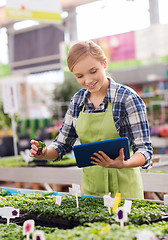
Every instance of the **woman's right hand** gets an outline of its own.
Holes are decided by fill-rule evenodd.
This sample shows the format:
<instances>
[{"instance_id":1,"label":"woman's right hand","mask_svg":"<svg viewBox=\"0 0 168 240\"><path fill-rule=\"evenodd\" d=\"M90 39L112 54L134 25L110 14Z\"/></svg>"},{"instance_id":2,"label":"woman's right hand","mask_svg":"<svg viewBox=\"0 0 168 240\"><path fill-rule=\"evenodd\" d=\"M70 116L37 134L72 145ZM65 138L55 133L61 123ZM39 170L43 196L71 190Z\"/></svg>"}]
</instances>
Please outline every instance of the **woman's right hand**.
<instances>
[{"instance_id":1,"label":"woman's right hand","mask_svg":"<svg viewBox=\"0 0 168 240\"><path fill-rule=\"evenodd\" d=\"M34 157L38 159L44 159L45 156L47 151L47 148L42 149L42 153L39 155L37 154L39 146L38 148L38 141L34 140L31 140L30 143L31 143L30 156L30 157Z\"/></svg>"}]
</instances>

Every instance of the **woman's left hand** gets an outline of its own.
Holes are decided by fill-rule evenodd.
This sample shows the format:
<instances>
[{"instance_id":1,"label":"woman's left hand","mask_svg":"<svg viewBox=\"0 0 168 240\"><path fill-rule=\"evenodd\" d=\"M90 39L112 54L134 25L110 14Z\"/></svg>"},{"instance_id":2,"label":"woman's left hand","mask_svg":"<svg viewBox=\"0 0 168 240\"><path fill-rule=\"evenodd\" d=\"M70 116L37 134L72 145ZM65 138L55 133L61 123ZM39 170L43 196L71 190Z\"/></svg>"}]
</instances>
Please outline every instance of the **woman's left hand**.
<instances>
[{"instance_id":1,"label":"woman's left hand","mask_svg":"<svg viewBox=\"0 0 168 240\"><path fill-rule=\"evenodd\" d=\"M98 165L99 165L106 168L116 168L120 169L124 168L124 150L125 149L121 148L119 154L118 158L112 159L106 155L103 151L99 151L98 153L94 153L94 156L91 157L92 160L95 160L90 162L93 164Z\"/></svg>"}]
</instances>

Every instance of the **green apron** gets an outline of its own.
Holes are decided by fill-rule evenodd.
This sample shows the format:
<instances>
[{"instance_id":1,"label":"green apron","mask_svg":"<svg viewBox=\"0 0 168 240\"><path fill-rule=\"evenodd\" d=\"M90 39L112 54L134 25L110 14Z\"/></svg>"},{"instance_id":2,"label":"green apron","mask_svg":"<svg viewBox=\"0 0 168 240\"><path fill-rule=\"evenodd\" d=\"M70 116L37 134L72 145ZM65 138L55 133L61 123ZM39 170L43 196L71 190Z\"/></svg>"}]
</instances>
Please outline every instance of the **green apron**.
<instances>
[{"instance_id":1,"label":"green apron","mask_svg":"<svg viewBox=\"0 0 168 240\"><path fill-rule=\"evenodd\" d=\"M97 165L88 167L83 168L82 175L82 190L84 194L95 195L104 195L110 192L113 197L117 192L120 193L123 198L135 198L142 199L144 198L143 193L143 189L141 175L139 168L126 168L120 169L110 168L106 168ZM91 113L85 113L83 108L78 117L76 125L76 131L78 135L81 144L93 142L106 140L120 137L116 129L115 124L113 119L112 108L112 103L108 103L108 108L107 112Z\"/></svg>"}]
</instances>

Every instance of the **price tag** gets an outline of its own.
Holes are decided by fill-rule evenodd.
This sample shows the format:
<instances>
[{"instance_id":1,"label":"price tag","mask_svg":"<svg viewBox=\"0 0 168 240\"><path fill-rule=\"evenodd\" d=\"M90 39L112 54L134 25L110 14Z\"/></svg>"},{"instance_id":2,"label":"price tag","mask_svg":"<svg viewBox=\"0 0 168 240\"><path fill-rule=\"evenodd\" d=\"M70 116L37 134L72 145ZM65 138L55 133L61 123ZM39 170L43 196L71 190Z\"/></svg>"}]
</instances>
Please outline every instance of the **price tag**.
<instances>
[{"instance_id":1,"label":"price tag","mask_svg":"<svg viewBox=\"0 0 168 240\"><path fill-rule=\"evenodd\" d=\"M31 220L26 220L23 225L23 235L27 235L27 240L29 240L29 237L30 233L33 233L35 224L34 220L29 219Z\"/></svg>"},{"instance_id":2,"label":"price tag","mask_svg":"<svg viewBox=\"0 0 168 240\"><path fill-rule=\"evenodd\" d=\"M168 194L167 194L165 195L164 196L164 205L168 205Z\"/></svg>"},{"instance_id":3,"label":"price tag","mask_svg":"<svg viewBox=\"0 0 168 240\"><path fill-rule=\"evenodd\" d=\"M140 240L158 240L158 239L154 234L152 231L148 230L144 230L140 231L137 235L137 238L135 239Z\"/></svg>"},{"instance_id":4,"label":"price tag","mask_svg":"<svg viewBox=\"0 0 168 240\"><path fill-rule=\"evenodd\" d=\"M55 203L60 206L61 205L62 197L63 196L56 196L56 202Z\"/></svg>"},{"instance_id":5,"label":"price tag","mask_svg":"<svg viewBox=\"0 0 168 240\"><path fill-rule=\"evenodd\" d=\"M120 202L121 202L121 193L116 193L114 201L113 209L113 213L116 213L116 211Z\"/></svg>"},{"instance_id":6,"label":"price tag","mask_svg":"<svg viewBox=\"0 0 168 240\"><path fill-rule=\"evenodd\" d=\"M104 206L107 206L109 211L109 214L111 214L111 209L113 206L114 202L114 198L111 197L111 193L107 194L109 195L105 195L103 196L104 202Z\"/></svg>"},{"instance_id":7,"label":"price tag","mask_svg":"<svg viewBox=\"0 0 168 240\"><path fill-rule=\"evenodd\" d=\"M0 208L0 215L2 218L6 218L7 220L7 224L8 226L11 218L19 217L19 209L16 209L12 207L2 207L4 208Z\"/></svg>"},{"instance_id":8,"label":"price tag","mask_svg":"<svg viewBox=\"0 0 168 240\"><path fill-rule=\"evenodd\" d=\"M130 200L125 200L124 207L128 214L129 213L131 212L132 201Z\"/></svg>"},{"instance_id":9,"label":"price tag","mask_svg":"<svg viewBox=\"0 0 168 240\"><path fill-rule=\"evenodd\" d=\"M35 232L34 230L33 236L33 240L45 240L46 239L45 236L44 232L41 230L36 230Z\"/></svg>"},{"instance_id":10,"label":"price tag","mask_svg":"<svg viewBox=\"0 0 168 240\"><path fill-rule=\"evenodd\" d=\"M116 221L120 222L120 226L123 227L124 225L124 221L125 223L128 219L127 216L127 212L124 207L119 207L118 209L117 207L116 214Z\"/></svg>"},{"instance_id":11,"label":"price tag","mask_svg":"<svg viewBox=\"0 0 168 240\"><path fill-rule=\"evenodd\" d=\"M72 184L72 188L69 188L69 194L77 197L76 198L77 207L79 207L78 196L82 196L81 195L80 185L76 184Z\"/></svg>"}]
</instances>

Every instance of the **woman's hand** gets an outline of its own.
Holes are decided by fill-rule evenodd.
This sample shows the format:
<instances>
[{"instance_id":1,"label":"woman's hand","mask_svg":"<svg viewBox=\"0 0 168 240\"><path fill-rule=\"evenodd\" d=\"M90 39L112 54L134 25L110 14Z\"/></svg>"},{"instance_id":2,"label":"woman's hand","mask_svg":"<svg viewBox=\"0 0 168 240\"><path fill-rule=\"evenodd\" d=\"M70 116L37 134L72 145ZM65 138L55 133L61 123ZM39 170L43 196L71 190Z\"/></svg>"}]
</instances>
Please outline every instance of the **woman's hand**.
<instances>
[{"instance_id":1,"label":"woman's hand","mask_svg":"<svg viewBox=\"0 0 168 240\"><path fill-rule=\"evenodd\" d=\"M42 149L42 151L40 155L36 154L38 153L39 146L38 148L38 141L33 140L32 139L30 143L31 143L30 157L34 157L38 159L44 159L45 156L47 151L47 148Z\"/></svg>"},{"instance_id":2,"label":"woman's hand","mask_svg":"<svg viewBox=\"0 0 168 240\"><path fill-rule=\"evenodd\" d=\"M91 161L92 164L99 165L106 168L116 168L121 169L125 167L124 154L124 150L125 149L121 148L119 154L120 155L116 158L114 160L107 156L104 152L100 151L98 153L94 153L94 156L90 158L93 160L95 161Z\"/></svg>"}]
</instances>

